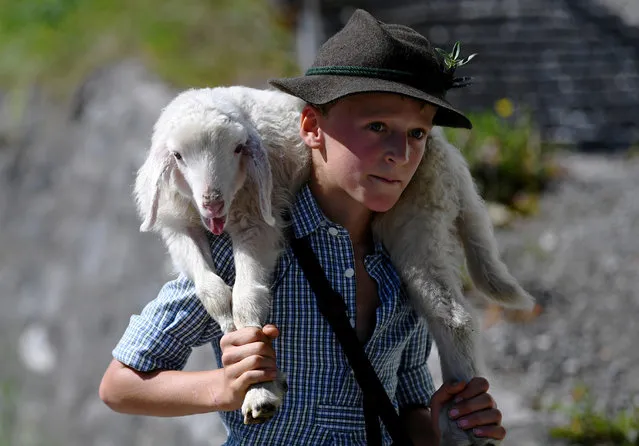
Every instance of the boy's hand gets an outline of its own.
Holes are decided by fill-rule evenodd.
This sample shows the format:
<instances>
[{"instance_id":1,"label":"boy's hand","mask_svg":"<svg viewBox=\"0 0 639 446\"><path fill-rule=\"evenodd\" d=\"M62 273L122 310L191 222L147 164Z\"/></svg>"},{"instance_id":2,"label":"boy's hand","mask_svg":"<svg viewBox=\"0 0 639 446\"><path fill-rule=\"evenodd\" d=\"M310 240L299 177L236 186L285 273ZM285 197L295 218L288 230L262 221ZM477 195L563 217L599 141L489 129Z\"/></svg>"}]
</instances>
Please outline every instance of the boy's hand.
<instances>
[{"instance_id":1,"label":"boy's hand","mask_svg":"<svg viewBox=\"0 0 639 446\"><path fill-rule=\"evenodd\" d=\"M246 393L249 386L256 383L274 380L277 374L275 354L271 341L279 336L279 330L273 325L266 325L261 329L254 327L248 327L228 333L221 338L220 345L222 352L222 359L224 378L224 409L229 411L241 408Z\"/></svg>"},{"instance_id":2,"label":"boy's hand","mask_svg":"<svg viewBox=\"0 0 639 446\"><path fill-rule=\"evenodd\" d=\"M488 394L489 384L485 378L476 377L467 383L462 382L455 385L447 383L443 384L432 396L430 407L434 428L439 438L439 417L441 408L452 399L456 402L451 408L449 415L450 419L456 421L460 428L465 430L472 429L475 436L501 440L505 438L506 432L503 426L501 426L502 415L492 397Z\"/></svg>"}]
</instances>

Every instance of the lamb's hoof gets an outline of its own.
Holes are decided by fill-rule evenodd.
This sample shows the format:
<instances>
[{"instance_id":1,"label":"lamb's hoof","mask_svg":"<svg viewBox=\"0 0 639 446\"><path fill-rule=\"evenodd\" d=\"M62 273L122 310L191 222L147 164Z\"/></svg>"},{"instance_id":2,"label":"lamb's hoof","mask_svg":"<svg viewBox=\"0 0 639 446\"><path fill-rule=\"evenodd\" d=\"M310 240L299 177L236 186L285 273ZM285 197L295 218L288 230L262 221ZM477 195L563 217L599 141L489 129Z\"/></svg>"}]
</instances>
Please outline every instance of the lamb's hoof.
<instances>
[{"instance_id":1,"label":"lamb's hoof","mask_svg":"<svg viewBox=\"0 0 639 446\"><path fill-rule=\"evenodd\" d=\"M502 442L499 440L490 439L474 436L471 431L465 431L458 426L456 422L448 417L448 412L451 410L452 402L443 407L440 413L439 424L441 436L440 446L499 446Z\"/></svg>"},{"instance_id":2,"label":"lamb's hoof","mask_svg":"<svg viewBox=\"0 0 639 446\"><path fill-rule=\"evenodd\" d=\"M275 414L277 407L274 405L266 403L258 407L252 409L244 414L244 424L261 424L271 419Z\"/></svg>"},{"instance_id":3,"label":"lamb's hoof","mask_svg":"<svg viewBox=\"0 0 639 446\"><path fill-rule=\"evenodd\" d=\"M285 374L278 372L278 376L274 381L256 384L250 387L247 392L242 407L242 413L244 417L244 424L261 424L271 419L276 413L278 408L281 406L284 395L288 389Z\"/></svg>"}]
</instances>

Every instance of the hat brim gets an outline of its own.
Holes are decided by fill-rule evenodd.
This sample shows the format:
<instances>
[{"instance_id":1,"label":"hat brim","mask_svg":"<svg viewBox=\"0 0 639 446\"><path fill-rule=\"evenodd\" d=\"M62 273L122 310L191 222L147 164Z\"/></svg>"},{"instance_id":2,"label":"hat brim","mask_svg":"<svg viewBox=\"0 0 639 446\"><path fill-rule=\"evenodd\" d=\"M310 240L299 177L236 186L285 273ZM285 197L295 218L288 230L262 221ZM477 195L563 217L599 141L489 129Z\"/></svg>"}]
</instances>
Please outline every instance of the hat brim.
<instances>
[{"instance_id":1,"label":"hat brim","mask_svg":"<svg viewBox=\"0 0 639 446\"><path fill-rule=\"evenodd\" d=\"M371 92L384 92L401 94L431 103L439 106L432 123L439 126L471 129L472 125L469 119L445 100L429 94L408 85L383 79L354 76L326 75L312 75L289 78L269 79L269 83L276 88L312 104L322 105L342 97L358 93Z\"/></svg>"}]
</instances>

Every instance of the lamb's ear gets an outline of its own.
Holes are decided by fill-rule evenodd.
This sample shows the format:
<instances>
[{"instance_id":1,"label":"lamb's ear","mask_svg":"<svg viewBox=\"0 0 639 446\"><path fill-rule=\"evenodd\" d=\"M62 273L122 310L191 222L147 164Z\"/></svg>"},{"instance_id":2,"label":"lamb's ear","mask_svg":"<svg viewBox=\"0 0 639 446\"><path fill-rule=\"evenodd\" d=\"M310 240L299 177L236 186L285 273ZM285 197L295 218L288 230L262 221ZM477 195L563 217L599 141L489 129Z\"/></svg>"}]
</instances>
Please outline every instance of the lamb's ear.
<instances>
[{"instance_id":1,"label":"lamb's ear","mask_svg":"<svg viewBox=\"0 0 639 446\"><path fill-rule=\"evenodd\" d=\"M246 154L248 158L247 163L247 173L256 183L258 187L259 195L260 210L263 218L266 223L271 226L275 226L275 220L272 214L272 207L271 198L273 186L271 170L267 154L260 137L252 134L247 143Z\"/></svg>"},{"instance_id":2,"label":"lamb's ear","mask_svg":"<svg viewBox=\"0 0 639 446\"><path fill-rule=\"evenodd\" d=\"M175 165L174 158L165 147L153 147L150 151L148 156L145 162L138 172L135 189L138 203L138 208L143 220L139 230L145 232L150 231L153 227L156 221L160 194L162 185L169 181L172 169Z\"/></svg>"}]
</instances>

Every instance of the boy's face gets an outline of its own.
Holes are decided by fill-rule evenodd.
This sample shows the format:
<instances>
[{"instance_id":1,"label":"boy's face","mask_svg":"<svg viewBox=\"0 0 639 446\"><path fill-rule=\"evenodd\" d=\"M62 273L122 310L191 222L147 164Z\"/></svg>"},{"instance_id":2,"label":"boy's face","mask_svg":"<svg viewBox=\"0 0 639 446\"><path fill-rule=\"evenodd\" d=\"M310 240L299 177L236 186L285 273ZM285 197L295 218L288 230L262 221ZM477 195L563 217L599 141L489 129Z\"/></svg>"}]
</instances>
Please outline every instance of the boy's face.
<instances>
[{"instance_id":1,"label":"boy's face","mask_svg":"<svg viewBox=\"0 0 639 446\"><path fill-rule=\"evenodd\" d=\"M431 129L436 110L436 106L396 94L388 93L362 93L339 99L324 116L315 107L307 106L302 113L301 134L306 143L313 149L313 163L315 178L324 192L337 199L349 200L375 212L386 212L396 203L417 169L424 153L427 135Z\"/></svg>"}]
</instances>

